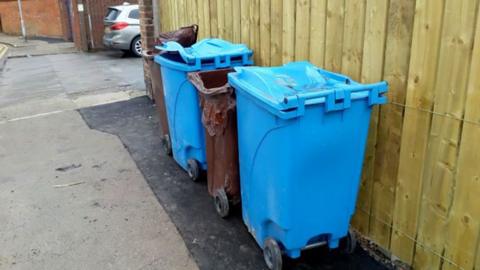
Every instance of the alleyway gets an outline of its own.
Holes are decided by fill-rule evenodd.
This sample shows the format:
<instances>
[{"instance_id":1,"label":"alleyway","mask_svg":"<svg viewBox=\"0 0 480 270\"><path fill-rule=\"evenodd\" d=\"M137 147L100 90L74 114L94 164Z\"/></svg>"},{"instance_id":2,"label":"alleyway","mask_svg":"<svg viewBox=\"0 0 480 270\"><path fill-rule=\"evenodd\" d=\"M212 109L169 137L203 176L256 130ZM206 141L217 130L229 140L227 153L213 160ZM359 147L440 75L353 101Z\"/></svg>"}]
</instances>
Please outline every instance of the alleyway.
<instances>
[{"instance_id":1,"label":"alleyway","mask_svg":"<svg viewBox=\"0 0 480 270\"><path fill-rule=\"evenodd\" d=\"M192 269L216 270L233 269L265 269L262 253L242 223L240 208L236 210L230 218L223 220L218 217L207 194L205 182L193 183L171 158L164 155L161 149L158 117L153 104L145 96L141 59L124 56L116 52L75 53L16 58L10 58L0 78L0 193L0 247L0 265L0 269ZM301 270L334 269L385 269L359 248L355 254L350 256L320 248L305 252L300 261L287 261L287 269Z\"/></svg>"}]
</instances>

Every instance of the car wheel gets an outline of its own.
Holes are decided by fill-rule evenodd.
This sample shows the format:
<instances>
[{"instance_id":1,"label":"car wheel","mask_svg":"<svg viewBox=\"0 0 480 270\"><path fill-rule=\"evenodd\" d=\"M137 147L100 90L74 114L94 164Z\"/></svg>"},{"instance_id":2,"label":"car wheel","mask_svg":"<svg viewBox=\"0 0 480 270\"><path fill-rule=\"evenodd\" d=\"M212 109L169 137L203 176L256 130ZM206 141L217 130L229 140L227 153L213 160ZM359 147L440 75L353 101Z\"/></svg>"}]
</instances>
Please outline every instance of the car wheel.
<instances>
[{"instance_id":1,"label":"car wheel","mask_svg":"<svg viewBox=\"0 0 480 270\"><path fill-rule=\"evenodd\" d=\"M132 41L131 48L131 53L137 57L141 57L142 55L142 46L141 37L139 36Z\"/></svg>"}]
</instances>

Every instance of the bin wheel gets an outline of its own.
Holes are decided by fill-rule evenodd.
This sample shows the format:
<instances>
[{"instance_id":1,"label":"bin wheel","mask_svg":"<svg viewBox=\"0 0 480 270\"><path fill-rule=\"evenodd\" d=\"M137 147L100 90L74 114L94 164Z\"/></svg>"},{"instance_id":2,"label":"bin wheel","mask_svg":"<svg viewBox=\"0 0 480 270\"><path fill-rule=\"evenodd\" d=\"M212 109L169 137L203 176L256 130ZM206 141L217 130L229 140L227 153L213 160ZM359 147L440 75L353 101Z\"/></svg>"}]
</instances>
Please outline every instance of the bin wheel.
<instances>
[{"instance_id":1,"label":"bin wheel","mask_svg":"<svg viewBox=\"0 0 480 270\"><path fill-rule=\"evenodd\" d=\"M165 153L170 156L172 155L172 147L170 138L168 134L165 134L163 137L162 142L162 146Z\"/></svg>"},{"instance_id":2,"label":"bin wheel","mask_svg":"<svg viewBox=\"0 0 480 270\"><path fill-rule=\"evenodd\" d=\"M214 196L214 203L217 213L220 217L225 218L229 215L230 207L228 197L224 189L222 188L217 190L216 189Z\"/></svg>"},{"instance_id":3,"label":"bin wheel","mask_svg":"<svg viewBox=\"0 0 480 270\"><path fill-rule=\"evenodd\" d=\"M267 266L270 270L281 270L282 268L282 251L277 241L271 238L269 238L265 240L265 242L263 251L264 255L264 259Z\"/></svg>"},{"instance_id":4,"label":"bin wheel","mask_svg":"<svg viewBox=\"0 0 480 270\"><path fill-rule=\"evenodd\" d=\"M344 253L349 255L354 253L355 250L357 245L357 241L356 234L353 230L349 229L348 233L345 240L345 245L343 249L343 251Z\"/></svg>"},{"instance_id":5,"label":"bin wheel","mask_svg":"<svg viewBox=\"0 0 480 270\"><path fill-rule=\"evenodd\" d=\"M200 170L199 165L197 161L193 159L189 159L187 162L187 172L189 176L192 181L197 182L199 179L200 174Z\"/></svg>"}]
</instances>

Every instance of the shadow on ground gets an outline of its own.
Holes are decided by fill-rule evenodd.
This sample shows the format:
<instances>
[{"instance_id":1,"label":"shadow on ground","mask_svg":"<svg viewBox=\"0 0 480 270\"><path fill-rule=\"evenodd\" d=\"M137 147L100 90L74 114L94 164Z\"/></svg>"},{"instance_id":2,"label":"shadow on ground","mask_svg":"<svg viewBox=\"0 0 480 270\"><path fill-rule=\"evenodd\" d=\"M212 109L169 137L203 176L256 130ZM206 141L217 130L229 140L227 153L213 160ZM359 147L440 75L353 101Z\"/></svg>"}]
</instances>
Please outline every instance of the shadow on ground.
<instances>
[{"instance_id":1,"label":"shadow on ground","mask_svg":"<svg viewBox=\"0 0 480 270\"><path fill-rule=\"evenodd\" d=\"M84 119L91 128L117 135L129 151L156 196L168 213L180 232L188 248L195 259L200 269L216 270L233 269L237 270L248 269L265 269L261 251L242 223L240 209L236 210L230 218L223 220L218 217L213 207L211 198L207 194L207 188L206 183L194 183L190 181L186 173L169 157L165 156L161 150L160 131L158 118L154 106L145 96L126 101L79 110ZM386 269L371 258L362 250L358 248L354 254L350 256L344 255L338 252L321 248L303 252L301 260L287 261L286 269L303 270L334 269L369 270Z\"/></svg>"}]
</instances>

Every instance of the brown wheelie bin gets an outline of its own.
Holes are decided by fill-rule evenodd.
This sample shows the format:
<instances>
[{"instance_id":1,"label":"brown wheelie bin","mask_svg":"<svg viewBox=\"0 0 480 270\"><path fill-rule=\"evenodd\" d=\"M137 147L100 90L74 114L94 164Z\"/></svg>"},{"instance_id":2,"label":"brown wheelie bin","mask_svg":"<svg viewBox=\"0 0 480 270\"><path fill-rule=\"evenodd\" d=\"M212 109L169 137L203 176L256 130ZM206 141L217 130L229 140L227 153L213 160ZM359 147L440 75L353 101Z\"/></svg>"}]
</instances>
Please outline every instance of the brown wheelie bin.
<instances>
[{"instance_id":1,"label":"brown wheelie bin","mask_svg":"<svg viewBox=\"0 0 480 270\"><path fill-rule=\"evenodd\" d=\"M230 205L238 204L240 201L240 189L238 163L237 127L236 116L236 103L233 89L228 84L227 74L234 69L217 69L219 70L197 72L189 73L188 78L197 89L200 99L200 106L202 110L202 122L205 129L207 162L208 166L207 176L209 193L214 199L215 208L218 214L223 218L228 216L230 209Z\"/></svg>"},{"instance_id":2,"label":"brown wheelie bin","mask_svg":"<svg viewBox=\"0 0 480 270\"><path fill-rule=\"evenodd\" d=\"M157 110L159 114L162 136L162 143L165 153L169 155L172 155L171 143L168 124L167 115L164 99L164 95L160 65L154 61L154 57L161 52L155 49L144 52L144 57L149 67L151 73L152 93L153 100L155 101ZM155 45L160 45L165 42L172 41L176 41L185 47L189 47L195 43L197 39L198 29L198 25L192 25L190 26L182 27L178 30L159 34L159 38L155 41Z\"/></svg>"}]
</instances>

